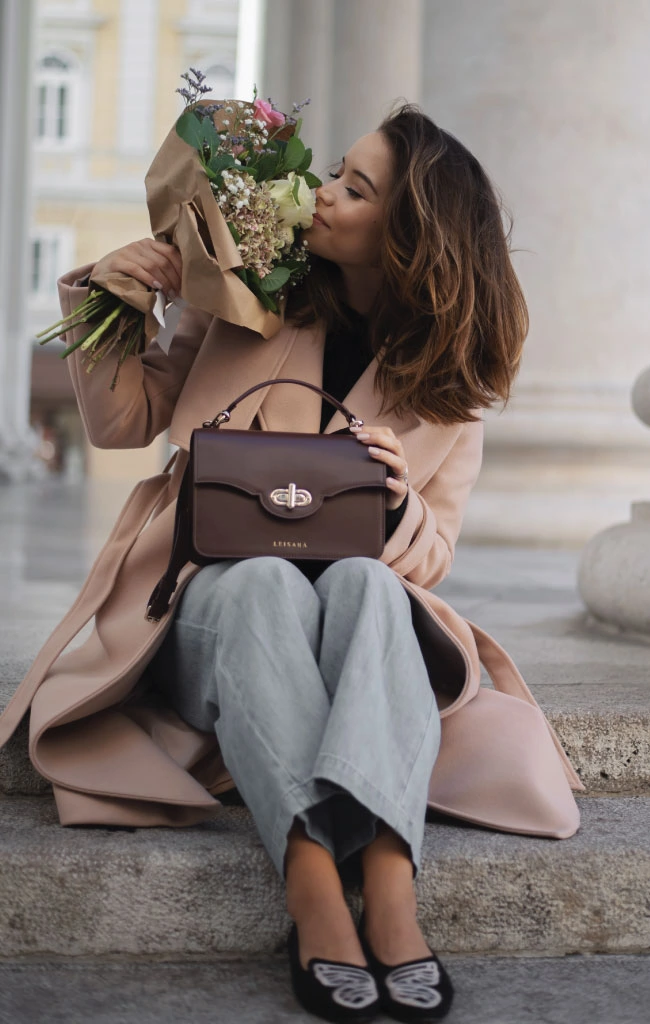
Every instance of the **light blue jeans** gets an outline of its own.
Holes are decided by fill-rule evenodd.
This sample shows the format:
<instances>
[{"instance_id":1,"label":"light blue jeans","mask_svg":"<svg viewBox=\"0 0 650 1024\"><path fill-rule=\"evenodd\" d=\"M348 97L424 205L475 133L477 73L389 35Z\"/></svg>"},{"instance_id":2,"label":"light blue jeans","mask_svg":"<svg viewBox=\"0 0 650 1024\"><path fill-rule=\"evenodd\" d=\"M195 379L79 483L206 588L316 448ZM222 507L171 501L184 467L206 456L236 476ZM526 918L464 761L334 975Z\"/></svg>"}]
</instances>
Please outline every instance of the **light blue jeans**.
<instances>
[{"instance_id":1,"label":"light blue jeans","mask_svg":"<svg viewBox=\"0 0 650 1024\"><path fill-rule=\"evenodd\" d=\"M409 845L415 875L418 869L424 829L429 778L439 749L440 723L436 702L411 619L410 602L396 575L383 563L366 557L347 558L329 565L313 583L291 562L274 556L216 563L200 570L186 588L165 641L149 667L149 676L184 720L203 731L215 730L225 763L256 824L263 844L282 878L288 833L296 816L303 821L308 835L329 850L345 878L351 866L358 884L358 852L375 838L378 818L395 830Z\"/></svg>"}]
</instances>

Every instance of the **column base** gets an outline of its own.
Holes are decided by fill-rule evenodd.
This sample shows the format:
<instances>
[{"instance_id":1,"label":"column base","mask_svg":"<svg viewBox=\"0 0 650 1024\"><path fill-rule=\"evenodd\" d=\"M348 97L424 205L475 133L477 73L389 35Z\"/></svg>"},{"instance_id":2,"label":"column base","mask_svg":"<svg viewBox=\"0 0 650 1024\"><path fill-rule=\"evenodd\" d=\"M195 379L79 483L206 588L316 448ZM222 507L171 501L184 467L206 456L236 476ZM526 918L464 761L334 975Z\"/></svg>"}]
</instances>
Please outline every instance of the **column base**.
<instances>
[{"instance_id":1,"label":"column base","mask_svg":"<svg viewBox=\"0 0 650 1024\"><path fill-rule=\"evenodd\" d=\"M649 454L647 450L600 445L578 446L522 443L520 439L513 444L491 443L486 448L482 471L470 498L462 530L462 540L471 543L580 548L595 534L614 523L628 520L630 502L650 498Z\"/></svg>"},{"instance_id":2,"label":"column base","mask_svg":"<svg viewBox=\"0 0 650 1024\"><path fill-rule=\"evenodd\" d=\"M608 528L591 539L583 550L578 571L578 583L580 594L593 618L594 623L617 631L650 636L650 502L634 502L631 509L631 520Z\"/></svg>"}]
</instances>

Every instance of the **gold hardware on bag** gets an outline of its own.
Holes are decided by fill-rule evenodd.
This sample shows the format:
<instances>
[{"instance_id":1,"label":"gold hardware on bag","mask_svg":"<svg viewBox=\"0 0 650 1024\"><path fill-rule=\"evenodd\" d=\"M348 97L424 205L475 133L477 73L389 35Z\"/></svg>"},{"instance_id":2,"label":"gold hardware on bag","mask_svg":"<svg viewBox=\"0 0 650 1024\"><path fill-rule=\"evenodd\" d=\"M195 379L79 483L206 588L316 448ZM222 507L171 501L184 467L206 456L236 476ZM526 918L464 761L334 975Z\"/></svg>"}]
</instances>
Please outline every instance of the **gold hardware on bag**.
<instances>
[{"instance_id":1,"label":"gold hardware on bag","mask_svg":"<svg viewBox=\"0 0 650 1024\"><path fill-rule=\"evenodd\" d=\"M304 507L308 505L312 502L312 495L308 490L297 488L295 483L290 483L287 488L279 488L272 491L270 495L270 499L274 504L291 509L298 507Z\"/></svg>"}]
</instances>

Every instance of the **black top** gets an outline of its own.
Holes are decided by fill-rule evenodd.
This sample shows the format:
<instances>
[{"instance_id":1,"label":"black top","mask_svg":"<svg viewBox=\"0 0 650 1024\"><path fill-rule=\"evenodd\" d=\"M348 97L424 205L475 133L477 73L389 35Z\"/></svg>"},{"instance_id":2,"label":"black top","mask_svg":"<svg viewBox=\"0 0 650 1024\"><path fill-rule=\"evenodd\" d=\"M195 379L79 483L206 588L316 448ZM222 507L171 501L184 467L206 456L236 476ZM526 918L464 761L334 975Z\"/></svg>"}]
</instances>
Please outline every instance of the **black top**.
<instances>
[{"instance_id":1,"label":"black top","mask_svg":"<svg viewBox=\"0 0 650 1024\"><path fill-rule=\"evenodd\" d=\"M344 326L328 332L325 343L323 366L323 389L328 392L335 398L342 401L373 359L373 353L369 342L367 318L349 307L345 307L350 321L350 326ZM402 519L406 509L407 499L396 510L386 510L385 535L386 541L392 535ZM323 400L321 418L320 431L323 432L335 411L329 403ZM346 432L348 428L343 428L340 432Z\"/></svg>"},{"instance_id":2,"label":"black top","mask_svg":"<svg viewBox=\"0 0 650 1024\"><path fill-rule=\"evenodd\" d=\"M341 402L365 370L374 357L368 339L368 326L366 318L353 309L346 309L352 324L328 332L325 342L323 365L323 388ZM323 400L320 430L322 433L335 411L330 404Z\"/></svg>"}]
</instances>

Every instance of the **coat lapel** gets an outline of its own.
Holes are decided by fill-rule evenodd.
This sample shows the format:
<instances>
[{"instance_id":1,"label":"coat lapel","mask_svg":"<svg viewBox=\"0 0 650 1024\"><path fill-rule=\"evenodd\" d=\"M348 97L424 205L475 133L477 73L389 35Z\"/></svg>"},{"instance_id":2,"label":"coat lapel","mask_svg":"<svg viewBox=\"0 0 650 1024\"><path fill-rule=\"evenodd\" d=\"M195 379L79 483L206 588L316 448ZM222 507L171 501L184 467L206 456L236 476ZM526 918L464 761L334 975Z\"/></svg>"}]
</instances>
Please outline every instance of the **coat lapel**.
<instances>
[{"instance_id":1,"label":"coat lapel","mask_svg":"<svg viewBox=\"0 0 650 1024\"><path fill-rule=\"evenodd\" d=\"M221 322L216 320L207 335L191 369L176 405L170 428L170 443L188 450L192 430L213 417L254 384L277 377L279 369L293 345L299 332L295 327L285 326L272 338L267 340L250 330ZM230 428L249 429L268 389L262 389L243 401L233 412L229 424Z\"/></svg>"},{"instance_id":2,"label":"coat lapel","mask_svg":"<svg viewBox=\"0 0 650 1024\"><path fill-rule=\"evenodd\" d=\"M278 384L266 390L258 412L260 425L264 430L318 433L321 419L321 397L309 389L287 384ZM297 379L322 387L323 359L325 332L321 323L312 327L296 331L291 344L285 349L284 358L275 376Z\"/></svg>"},{"instance_id":3,"label":"coat lapel","mask_svg":"<svg viewBox=\"0 0 650 1024\"><path fill-rule=\"evenodd\" d=\"M291 385L278 385L267 389L258 413L262 428L276 431L319 432L322 399L313 391ZM416 415L409 412L401 418L392 413L381 413L381 396L373 389L378 362L374 357L342 401L353 413L367 424L379 424L392 428L397 436L421 424ZM276 376L303 380L322 388L325 327L320 323L311 328L299 330L286 351ZM325 428L324 433L332 433L347 427L347 421L341 412L332 408L332 415Z\"/></svg>"},{"instance_id":4,"label":"coat lapel","mask_svg":"<svg viewBox=\"0 0 650 1024\"><path fill-rule=\"evenodd\" d=\"M192 430L213 417L241 393L264 380L287 377L303 380L321 387L325 338L324 326L320 323L308 328L283 327L273 338L267 340L247 329L217 322L207 335L178 400L170 428L170 442L187 450ZM257 414L262 429L319 433L322 399L313 391L291 385L276 385L256 392L236 407L228 424L230 428L249 429ZM380 413L381 396L374 388L377 360L373 359L342 402L367 424L379 424L391 427L398 436L418 426L420 421L412 412L400 418L395 413ZM324 430L330 434L346 427L345 417L336 409Z\"/></svg>"}]
</instances>

